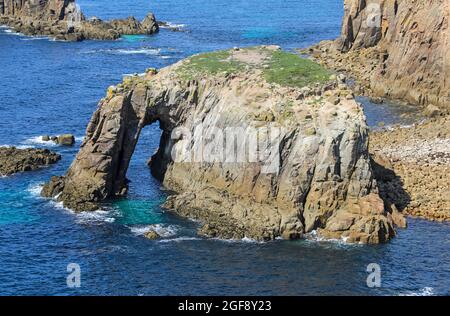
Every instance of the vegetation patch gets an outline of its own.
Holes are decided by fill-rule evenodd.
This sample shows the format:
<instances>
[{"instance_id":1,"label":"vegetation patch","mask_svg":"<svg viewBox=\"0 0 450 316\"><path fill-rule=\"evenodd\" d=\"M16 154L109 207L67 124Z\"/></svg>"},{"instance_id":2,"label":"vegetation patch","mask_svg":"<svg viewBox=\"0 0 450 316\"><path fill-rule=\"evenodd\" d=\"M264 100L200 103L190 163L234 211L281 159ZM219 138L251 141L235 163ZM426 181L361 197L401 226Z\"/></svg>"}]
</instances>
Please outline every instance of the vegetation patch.
<instances>
[{"instance_id":1,"label":"vegetation patch","mask_svg":"<svg viewBox=\"0 0 450 316\"><path fill-rule=\"evenodd\" d=\"M238 72L242 70L244 66L242 63L232 59L230 51L215 51L217 52L203 53L205 54L196 55L190 58L181 66L177 70L177 72L181 78L188 80L200 77L204 75L214 75L220 73L226 75Z\"/></svg>"},{"instance_id":2,"label":"vegetation patch","mask_svg":"<svg viewBox=\"0 0 450 316\"><path fill-rule=\"evenodd\" d=\"M327 82L331 76L331 72L330 72L318 64L310 60L305 59L295 54L280 51L273 52L271 60L268 64L268 68L264 69L264 76L267 82L274 83L284 86L295 87L301 88L316 83L322 84Z\"/></svg>"}]
</instances>

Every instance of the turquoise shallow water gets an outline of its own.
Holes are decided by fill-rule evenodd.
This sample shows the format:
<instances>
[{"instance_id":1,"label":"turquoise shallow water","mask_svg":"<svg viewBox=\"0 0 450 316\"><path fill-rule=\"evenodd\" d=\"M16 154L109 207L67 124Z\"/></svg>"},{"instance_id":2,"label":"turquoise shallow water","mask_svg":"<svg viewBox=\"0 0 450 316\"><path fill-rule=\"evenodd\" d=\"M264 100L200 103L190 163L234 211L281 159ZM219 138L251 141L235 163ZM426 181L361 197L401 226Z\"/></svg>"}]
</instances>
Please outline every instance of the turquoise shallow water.
<instances>
[{"instance_id":1,"label":"turquoise shallow water","mask_svg":"<svg viewBox=\"0 0 450 316\"><path fill-rule=\"evenodd\" d=\"M62 161L56 165L37 171L0 179L0 294L62 295L121 294L139 295L190 294L305 295L309 294L404 295L446 295L450 288L449 243L450 225L410 219L410 226L388 245L370 246L347 245L337 242L323 242L315 239L291 242L281 241L258 243L246 240L236 242L204 239L196 236L197 223L163 212L159 206L166 196L158 182L151 177L145 163L158 146L160 131L156 125L144 129L127 176L132 180L128 198L106 205L103 211L77 215L53 202L39 197L39 186L53 175L65 173L77 151L88 120L107 87L122 80L123 74L138 73L149 67L163 67L194 53L236 46L278 44L287 49L307 46L323 39L330 39L338 36L342 14L341 0L237 1L206 1L193 0L151 1L129 1L78 1L87 15L109 18L133 15L142 18L151 8L159 19L181 26L183 33L163 30L156 36L129 36L114 42L87 41L80 43L53 42L43 38L31 38L13 34L0 28L0 77L0 145L44 147L38 136L45 134L75 133L78 142L74 148L49 147L63 155ZM374 125L381 121L394 124L400 110L386 105L380 107L366 106L369 124ZM366 287L367 265L372 262L380 264L382 271L382 286L379 290ZM71 262L81 265L81 288L71 289L66 286L67 266ZM149 241L141 236L150 226L164 236L163 241Z\"/></svg>"}]
</instances>

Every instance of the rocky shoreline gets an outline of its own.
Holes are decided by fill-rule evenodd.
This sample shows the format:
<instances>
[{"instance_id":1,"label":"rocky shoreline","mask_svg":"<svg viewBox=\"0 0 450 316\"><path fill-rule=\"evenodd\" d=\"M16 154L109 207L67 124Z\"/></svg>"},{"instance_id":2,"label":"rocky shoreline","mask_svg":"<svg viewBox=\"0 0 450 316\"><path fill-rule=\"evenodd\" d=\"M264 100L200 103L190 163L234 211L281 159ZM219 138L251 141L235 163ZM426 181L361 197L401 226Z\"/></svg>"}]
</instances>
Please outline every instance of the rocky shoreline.
<instances>
[{"instance_id":1,"label":"rocky shoreline","mask_svg":"<svg viewBox=\"0 0 450 316\"><path fill-rule=\"evenodd\" d=\"M154 15L150 12L141 22L132 16L126 19L116 19L109 21L104 21L98 18L93 17L87 20L78 5L76 5L75 0L63 1L65 0L48 0L35 2L31 1L22 1L19 3L7 0L0 0L0 25L5 25L10 27L16 32L31 36L40 35L52 37L57 40L72 41L80 41L88 39L99 40L113 40L117 39L122 35L148 35L153 34L159 31L159 27Z\"/></svg>"},{"instance_id":2,"label":"rocky shoreline","mask_svg":"<svg viewBox=\"0 0 450 316\"><path fill-rule=\"evenodd\" d=\"M375 160L383 169L379 178L380 190L382 196L389 205L393 205L404 213L413 216L442 222L450 220L450 179L448 175L450 171L450 116L432 119L406 128L396 128L373 132L370 136L370 150Z\"/></svg>"},{"instance_id":3,"label":"rocky shoreline","mask_svg":"<svg viewBox=\"0 0 450 316\"><path fill-rule=\"evenodd\" d=\"M53 164L57 162L61 159L60 155L50 151L47 149L35 149L31 148L27 149L20 149L13 147L0 147L0 176L8 176L16 173L35 170L39 169L43 166Z\"/></svg>"},{"instance_id":4,"label":"rocky shoreline","mask_svg":"<svg viewBox=\"0 0 450 316\"><path fill-rule=\"evenodd\" d=\"M404 1L376 0L369 4L362 0L346 1L341 35L336 41L325 41L301 51L323 66L348 75L356 81L350 86L355 94L368 96L376 103L382 103L384 98L393 99L400 103L415 104L428 119L424 124L419 122L408 128L397 126L387 129L370 133L370 150L372 155L374 172L380 187L380 193L388 209L392 212L400 211L406 214L439 221L448 221L450 216L447 194L450 183L449 178L445 176L449 167L448 155L449 149L448 129L450 109L450 59L448 55L449 44L448 40L450 7L448 1L438 0L432 2L419 0L412 3Z\"/></svg>"},{"instance_id":5,"label":"rocky shoreline","mask_svg":"<svg viewBox=\"0 0 450 316\"><path fill-rule=\"evenodd\" d=\"M346 73L356 79L355 93L375 97L384 97L424 107L431 105L436 106L445 111L450 110L450 83L448 79L450 75L450 59L448 53L450 44L448 40L450 12L450 3L445 0L437 0L431 1L423 0L413 1L376 0L369 3L363 0L344 0L344 13L341 36L336 41L325 41L302 51L312 56L313 59L327 68Z\"/></svg>"}]
</instances>

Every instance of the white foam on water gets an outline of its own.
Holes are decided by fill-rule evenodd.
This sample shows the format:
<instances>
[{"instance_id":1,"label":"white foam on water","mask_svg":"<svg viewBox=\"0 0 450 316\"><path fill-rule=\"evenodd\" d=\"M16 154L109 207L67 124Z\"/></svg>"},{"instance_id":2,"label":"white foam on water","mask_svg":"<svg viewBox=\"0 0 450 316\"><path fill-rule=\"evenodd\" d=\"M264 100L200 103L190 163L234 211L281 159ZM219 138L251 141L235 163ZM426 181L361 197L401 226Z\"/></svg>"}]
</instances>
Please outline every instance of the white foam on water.
<instances>
[{"instance_id":1,"label":"white foam on water","mask_svg":"<svg viewBox=\"0 0 450 316\"><path fill-rule=\"evenodd\" d=\"M53 147L58 145L54 142L50 140L51 141L46 141L42 140L42 136L36 136L27 139L22 142L24 145L34 146L32 145L47 146Z\"/></svg>"},{"instance_id":2,"label":"white foam on water","mask_svg":"<svg viewBox=\"0 0 450 316\"><path fill-rule=\"evenodd\" d=\"M111 223L115 222L115 218L116 212L112 209L108 210L100 209L95 211L77 212L69 208L65 207L62 201L57 201L59 194L49 201L50 205L57 209L62 210L76 217L76 222L81 224L92 223Z\"/></svg>"},{"instance_id":3,"label":"white foam on water","mask_svg":"<svg viewBox=\"0 0 450 316\"><path fill-rule=\"evenodd\" d=\"M44 40L48 40L51 38L47 37L33 36L29 36L31 37L25 37L19 40L23 41L27 41Z\"/></svg>"},{"instance_id":4,"label":"white foam on water","mask_svg":"<svg viewBox=\"0 0 450 316\"><path fill-rule=\"evenodd\" d=\"M435 295L434 293L434 289L431 287L426 287L421 289L417 292L411 291L403 293L400 293L399 296L431 296Z\"/></svg>"},{"instance_id":5,"label":"white foam on water","mask_svg":"<svg viewBox=\"0 0 450 316\"><path fill-rule=\"evenodd\" d=\"M0 148L10 148L14 147L18 149L27 149L34 148L34 146L28 145L16 145L2 144L4 145L0 145Z\"/></svg>"},{"instance_id":6,"label":"white foam on water","mask_svg":"<svg viewBox=\"0 0 450 316\"><path fill-rule=\"evenodd\" d=\"M4 30L4 34L5 33L9 35L22 36L26 36L21 33L16 32L11 29L8 28Z\"/></svg>"},{"instance_id":7,"label":"white foam on water","mask_svg":"<svg viewBox=\"0 0 450 316\"><path fill-rule=\"evenodd\" d=\"M349 237L341 237L340 239L332 238L328 238L322 237L318 235L316 230L314 230L309 233L305 234L305 240L309 242L320 243L327 243L339 245L344 246L355 246L360 245L356 243L352 243L348 242Z\"/></svg>"},{"instance_id":8,"label":"white foam on water","mask_svg":"<svg viewBox=\"0 0 450 316\"><path fill-rule=\"evenodd\" d=\"M194 237L182 236L183 237L179 237L168 239L163 239L158 241L158 242L163 243L178 242L187 241L191 241L202 240L202 239L198 237Z\"/></svg>"},{"instance_id":9,"label":"white foam on water","mask_svg":"<svg viewBox=\"0 0 450 316\"><path fill-rule=\"evenodd\" d=\"M55 196L55 200L50 200L49 203L52 206L57 209L63 210L72 214L74 214L76 213L72 210L68 208L64 207L63 202L61 201L57 201Z\"/></svg>"},{"instance_id":10,"label":"white foam on water","mask_svg":"<svg viewBox=\"0 0 450 316\"><path fill-rule=\"evenodd\" d=\"M84 136L75 136L75 141L78 142L83 142L84 140Z\"/></svg>"},{"instance_id":11,"label":"white foam on water","mask_svg":"<svg viewBox=\"0 0 450 316\"><path fill-rule=\"evenodd\" d=\"M154 225L138 226L130 227L130 229L134 234L139 235L143 235L151 231L154 231L159 235L164 238L168 238L176 235L179 229L176 225L152 224Z\"/></svg>"},{"instance_id":12,"label":"white foam on water","mask_svg":"<svg viewBox=\"0 0 450 316\"><path fill-rule=\"evenodd\" d=\"M83 223L91 223L102 222L113 223L115 220L114 214L112 210L99 210L95 211L83 212L76 213L77 218L78 222Z\"/></svg>"},{"instance_id":13,"label":"white foam on water","mask_svg":"<svg viewBox=\"0 0 450 316\"><path fill-rule=\"evenodd\" d=\"M103 53L117 55L134 55L138 54L143 55L157 55L159 54L161 50L156 48L130 48L126 49L122 48L120 49L107 49L89 50L82 53L86 54L90 54Z\"/></svg>"},{"instance_id":14,"label":"white foam on water","mask_svg":"<svg viewBox=\"0 0 450 316\"><path fill-rule=\"evenodd\" d=\"M157 55L160 53L160 49L147 48L143 48L141 49L119 49L111 51L113 53L127 55L139 54L150 55Z\"/></svg>"},{"instance_id":15,"label":"white foam on water","mask_svg":"<svg viewBox=\"0 0 450 316\"><path fill-rule=\"evenodd\" d=\"M264 241L258 241L258 240L247 237L245 237L241 239L229 239L217 238L213 238L211 239L215 240L228 243L245 243L262 244L266 242Z\"/></svg>"},{"instance_id":16,"label":"white foam on water","mask_svg":"<svg viewBox=\"0 0 450 316\"><path fill-rule=\"evenodd\" d=\"M36 197L41 198L41 194L40 196L43 187L43 183L33 183L35 184L30 184L27 189L27 193L28 192L34 197Z\"/></svg>"},{"instance_id":17,"label":"white foam on water","mask_svg":"<svg viewBox=\"0 0 450 316\"><path fill-rule=\"evenodd\" d=\"M136 77L134 76L142 77L146 75L146 73L138 73L136 74L124 74L121 76L126 77Z\"/></svg>"},{"instance_id":18,"label":"white foam on water","mask_svg":"<svg viewBox=\"0 0 450 316\"><path fill-rule=\"evenodd\" d=\"M160 25L160 28L167 29L182 29L186 27L186 24L178 24L170 22L165 22L165 25Z\"/></svg>"}]
</instances>

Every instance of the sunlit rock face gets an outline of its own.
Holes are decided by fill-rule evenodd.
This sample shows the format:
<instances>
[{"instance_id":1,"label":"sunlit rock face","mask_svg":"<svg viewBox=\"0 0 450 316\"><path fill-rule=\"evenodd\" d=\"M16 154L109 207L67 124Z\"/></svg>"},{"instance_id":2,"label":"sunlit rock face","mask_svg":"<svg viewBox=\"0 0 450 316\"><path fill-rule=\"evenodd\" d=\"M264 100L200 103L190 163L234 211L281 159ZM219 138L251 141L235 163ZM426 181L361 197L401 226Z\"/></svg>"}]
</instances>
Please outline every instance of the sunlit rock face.
<instances>
[{"instance_id":1,"label":"sunlit rock face","mask_svg":"<svg viewBox=\"0 0 450 316\"><path fill-rule=\"evenodd\" d=\"M344 0L344 15L341 36L333 43L324 43L319 46L320 53L316 56L329 67L348 71L367 87L365 93L371 95L399 99L415 104L426 106L431 104L443 108L450 108L450 56L448 52L450 48L450 31L449 27L450 13L450 1L444 0Z\"/></svg>"},{"instance_id":2,"label":"sunlit rock face","mask_svg":"<svg viewBox=\"0 0 450 316\"><path fill-rule=\"evenodd\" d=\"M152 34L158 32L159 28L153 13L149 13L143 21L138 21L133 17L126 19L118 19L110 21L103 21L96 18L90 19L86 19L81 10L74 0L26 0L20 1L4 0L0 0L0 23L5 24L11 27L16 31L28 35L47 35L56 38L57 40L76 41L87 39L113 40L118 38L123 34Z\"/></svg>"},{"instance_id":3,"label":"sunlit rock face","mask_svg":"<svg viewBox=\"0 0 450 316\"><path fill-rule=\"evenodd\" d=\"M126 78L122 84L109 88L106 98L102 99L87 128L85 139L76 158L65 177L54 177L44 188L44 195L58 197L66 206L80 211L97 209L101 201L126 194L127 190L126 172L142 128L158 121L162 131L159 150L148 162L152 172L168 190L175 192L165 203L165 207L185 216L199 220L204 224L199 232L210 237L239 238L247 237L265 240L277 238L295 239L315 230L327 238L345 238L353 242L376 243L388 241L394 234L392 221L385 210L374 179L368 153L368 130L363 112L346 86L319 66L295 55L282 52L275 47L259 47L194 56L160 71L149 69L145 75Z\"/></svg>"}]
</instances>

